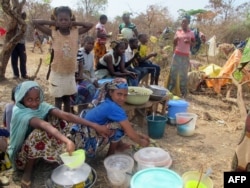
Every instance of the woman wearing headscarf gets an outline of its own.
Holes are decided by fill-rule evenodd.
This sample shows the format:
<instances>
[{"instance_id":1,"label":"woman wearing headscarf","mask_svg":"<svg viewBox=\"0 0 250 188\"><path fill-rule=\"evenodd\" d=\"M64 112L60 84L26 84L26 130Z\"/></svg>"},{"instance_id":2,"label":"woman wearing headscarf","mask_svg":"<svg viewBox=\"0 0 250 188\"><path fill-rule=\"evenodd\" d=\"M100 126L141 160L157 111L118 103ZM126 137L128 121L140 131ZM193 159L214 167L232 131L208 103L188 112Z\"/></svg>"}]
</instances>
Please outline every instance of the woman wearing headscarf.
<instances>
[{"instance_id":1,"label":"woman wearing headscarf","mask_svg":"<svg viewBox=\"0 0 250 188\"><path fill-rule=\"evenodd\" d=\"M17 85L15 93L15 99L16 103L13 109L11 124L10 138L10 142L8 150L12 163L16 169L24 170L21 183L21 187L31 187L31 178L32 172L36 159L41 158L50 162L60 162L59 155L66 150L70 155L75 149L75 144L64 135L68 134L69 127L66 121L76 123L83 124L93 128L102 135L105 136L109 135L110 131L106 126L100 126L95 123L93 123L74 115L60 110L49 104L44 101L44 96L41 88L35 81L27 81ZM47 122L48 115L55 117L52 122Z\"/></svg>"},{"instance_id":2,"label":"woman wearing headscarf","mask_svg":"<svg viewBox=\"0 0 250 188\"><path fill-rule=\"evenodd\" d=\"M184 15L182 18L181 27L176 32L174 37L173 46L173 52L174 52L172 61L168 85L168 89L174 94L179 96L184 97L187 95L187 91L188 71L190 65L189 58L190 51L190 47L195 44L195 37L193 32L189 29L190 17L189 15Z\"/></svg>"},{"instance_id":3,"label":"woman wearing headscarf","mask_svg":"<svg viewBox=\"0 0 250 188\"><path fill-rule=\"evenodd\" d=\"M96 123L106 125L112 130L112 134L106 139L98 134L95 130L87 127L83 127L79 125L74 126L75 130L82 129L84 133L83 136L83 140L84 145L82 146L86 152L88 157L94 157L97 151L101 150L105 146L110 143L109 148L107 155L113 154L117 151L122 151L127 149L131 146L122 142L122 138L126 135L133 141L144 147L149 145L149 137L143 134L136 133L128 119L126 113L122 107L126 100L128 92L128 85L126 79L122 78L116 78L112 81L107 83L100 89L101 91L96 99L100 102L97 106L86 113L82 112L80 116L85 119Z\"/></svg>"}]
</instances>

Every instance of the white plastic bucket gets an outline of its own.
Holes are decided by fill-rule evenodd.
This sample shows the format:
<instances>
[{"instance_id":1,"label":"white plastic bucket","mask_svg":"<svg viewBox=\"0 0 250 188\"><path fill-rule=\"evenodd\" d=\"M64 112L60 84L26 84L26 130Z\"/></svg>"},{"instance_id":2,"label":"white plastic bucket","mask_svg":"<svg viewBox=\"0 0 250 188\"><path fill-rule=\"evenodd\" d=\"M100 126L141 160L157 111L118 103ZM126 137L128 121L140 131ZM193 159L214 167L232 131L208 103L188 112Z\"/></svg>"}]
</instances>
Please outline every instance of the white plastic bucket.
<instances>
[{"instance_id":1,"label":"white plastic bucket","mask_svg":"<svg viewBox=\"0 0 250 188\"><path fill-rule=\"evenodd\" d=\"M177 133L182 136L192 136L194 133L196 124L197 116L196 114L192 113L178 113L177 112L176 117Z\"/></svg>"},{"instance_id":2,"label":"white plastic bucket","mask_svg":"<svg viewBox=\"0 0 250 188\"><path fill-rule=\"evenodd\" d=\"M128 187L130 182L132 172L134 165L134 161L130 156L122 154L117 154L107 157L104 161L104 165L106 169L108 178L111 184L114 186Z\"/></svg>"}]
</instances>

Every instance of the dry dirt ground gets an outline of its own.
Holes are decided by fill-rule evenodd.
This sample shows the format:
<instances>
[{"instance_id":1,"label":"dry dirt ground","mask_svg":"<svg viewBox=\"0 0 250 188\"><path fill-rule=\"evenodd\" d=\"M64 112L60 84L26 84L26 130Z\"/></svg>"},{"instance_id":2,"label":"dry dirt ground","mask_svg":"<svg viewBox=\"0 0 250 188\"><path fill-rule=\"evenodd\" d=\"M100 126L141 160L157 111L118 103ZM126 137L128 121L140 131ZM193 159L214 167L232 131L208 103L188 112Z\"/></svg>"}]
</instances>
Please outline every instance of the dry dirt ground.
<instances>
[{"instance_id":1,"label":"dry dirt ground","mask_svg":"<svg viewBox=\"0 0 250 188\"><path fill-rule=\"evenodd\" d=\"M232 104L224 102L218 97L214 95L189 95L187 99L190 105L187 111L195 113L199 116L196 125L196 130L194 135L190 137L184 137L177 135L176 127L167 125L163 139L156 140L161 147L169 152L173 160L173 163L171 169L181 175L186 171L199 170L202 165L204 170L212 168L213 172L211 176L215 188L223 188L223 172L230 170L230 167L235 148L240 138L242 130L244 126L244 120L240 119L238 108ZM31 52L32 44L27 44L27 67L28 73L31 77L36 69L40 58L43 58L43 64L37 76L36 80L44 89L46 96L46 101L52 102L48 95L47 82L45 78L48 67L44 62L46 57L46 53L42 54L37 48L34 54ZM11 89L22 80L12 80L12 71L9 62L6 74L7 80L0 82L0 115L2 115L5 103L10 102ZM103 163L105 154L101 153L94 159L87 162L96 170L98 178L93 187L98 188L111 187L108 181ZM43 162L39 162L36 166L33 176L33 180L32 187L38 188L45 187L44 183L51 173L53 169L52 166ZM19 187L20 173L14 173L10 171L5 174L9 176L11 183L8 187L12 188ZM135 126L136 130L147 134L147 125L142 126Z\"/></svg>"}]
</instances>

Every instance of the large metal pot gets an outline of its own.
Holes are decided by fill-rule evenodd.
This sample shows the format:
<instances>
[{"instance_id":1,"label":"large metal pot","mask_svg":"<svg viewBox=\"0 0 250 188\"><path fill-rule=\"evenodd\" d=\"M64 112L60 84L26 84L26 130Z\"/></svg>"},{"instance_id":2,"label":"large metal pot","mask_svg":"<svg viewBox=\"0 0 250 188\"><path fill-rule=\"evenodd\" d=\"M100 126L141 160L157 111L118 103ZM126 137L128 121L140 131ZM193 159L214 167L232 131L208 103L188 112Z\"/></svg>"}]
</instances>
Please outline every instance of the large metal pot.
<instances>
[{"instance_id":1,"label":"large metal pot","mask_svg":"<svg viewBox=\"0 0 250 188\"><path fill-rule=\"evenodd\" d=\"M95 170L88 165L89 164L84 163L83 165L76 169L70 169L64 165L62 165L53 170L51 177L51 183L50 188L91 188L94 184L97 178Z\"/></svg>"}]
</instances>

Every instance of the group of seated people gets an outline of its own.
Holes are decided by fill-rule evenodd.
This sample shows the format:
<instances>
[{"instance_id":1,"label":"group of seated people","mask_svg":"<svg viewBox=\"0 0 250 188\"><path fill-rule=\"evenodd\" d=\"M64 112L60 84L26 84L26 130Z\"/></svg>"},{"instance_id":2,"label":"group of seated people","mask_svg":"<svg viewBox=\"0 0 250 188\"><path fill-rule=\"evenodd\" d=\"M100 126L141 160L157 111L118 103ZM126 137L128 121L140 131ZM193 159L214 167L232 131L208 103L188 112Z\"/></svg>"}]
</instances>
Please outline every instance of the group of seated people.
<instances>
[{"instance_id":1,"label":"group of seated people","mask_svg":"<svg viewBox=\"0 0 250 188\"><path fill-rule=\"evenodd\" d=\"M160 67L157 65L152 63L149 59L157 55L156 53L152 53L147 56L147 48L146 44L148 40L147 34L139 34L138 38L133 37L128 40L124 39L125 38L119 40L111 41L110 47L111 49L99 59L95 68L94 65L94 55L92 51L94 47L95 39L90 36L85 36L83 40L82 46L79 50L77 56L78 63L79 67L78 72L76 78L77 84L77 88L78 92L71 97L71 104L76 105L90 103L93 99L98 87L98 80L108 78L122 77L126 79L129 86L138 86L139 82L148 72L151 76L150 83L152 86L153 84L158 85L159 78L160 74ZM139 40L141 44L139 46Z\"/></svg>"}]
</instances>

